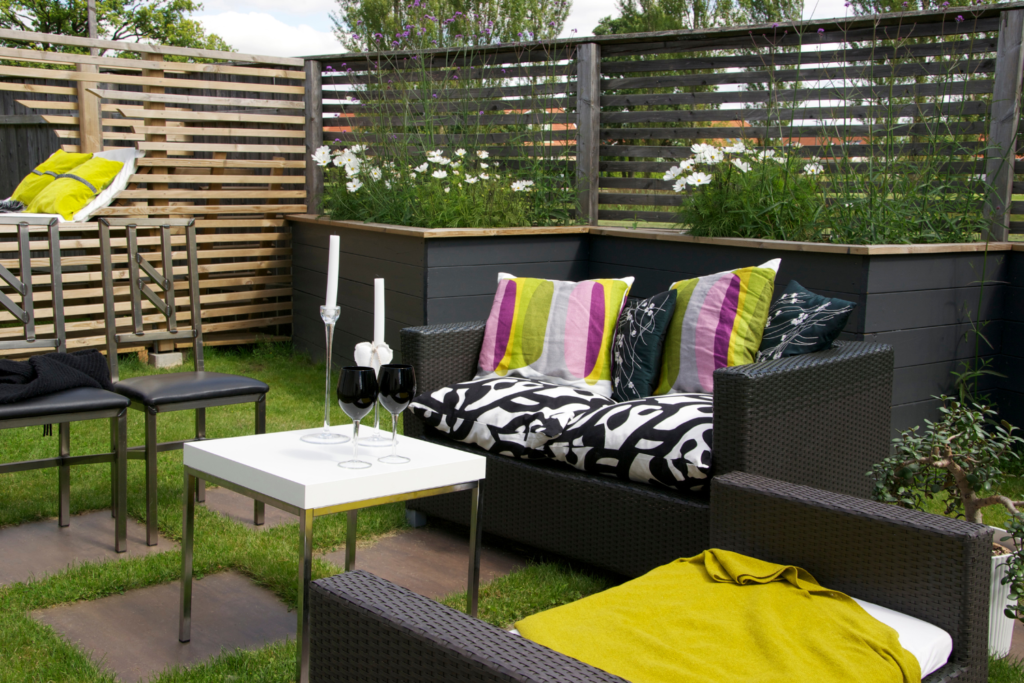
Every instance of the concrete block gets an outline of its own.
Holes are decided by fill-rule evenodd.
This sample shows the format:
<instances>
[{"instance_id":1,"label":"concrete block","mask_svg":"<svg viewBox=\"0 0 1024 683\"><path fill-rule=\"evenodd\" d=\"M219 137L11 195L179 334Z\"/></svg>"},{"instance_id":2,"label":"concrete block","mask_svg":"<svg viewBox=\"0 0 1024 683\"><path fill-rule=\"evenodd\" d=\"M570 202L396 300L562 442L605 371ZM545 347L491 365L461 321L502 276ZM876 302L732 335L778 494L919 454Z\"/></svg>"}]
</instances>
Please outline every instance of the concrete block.
<instances>
[{"instance_id":1,"label":"concrete block","mask_svg":"<svg viewBox=\"0 0 1024 683\"><path fill-rule=\"evenodd\" d=\"M182 352L151 353L148 354L148 364L159 369L177 367L183 365L183 356Z\"/></svg>"}]
</instances>

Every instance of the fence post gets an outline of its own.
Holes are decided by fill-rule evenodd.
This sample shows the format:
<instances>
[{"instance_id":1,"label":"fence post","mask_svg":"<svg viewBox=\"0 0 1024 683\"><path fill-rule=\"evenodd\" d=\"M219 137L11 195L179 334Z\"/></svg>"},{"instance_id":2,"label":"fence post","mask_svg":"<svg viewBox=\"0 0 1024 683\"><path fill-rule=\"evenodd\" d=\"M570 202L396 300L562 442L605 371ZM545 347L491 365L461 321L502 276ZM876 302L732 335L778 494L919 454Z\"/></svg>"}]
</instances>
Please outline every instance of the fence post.
<instances>
[{"instance_id":1,"label":"fence post","mask_svg":"<svg viewBox=\"0 0 1024 683\"><path fill-rule=\"evenodd\" d=\"M989 146L986 177L989 188L989 197L985 207L985 214L989 221L989 229L984 238L995 241L1005 241L1009 239L1009 226L1011 210L1018 124L1020 113L1021 86L1024 73L1024 51L1021 46L1024 41L1024 10L1012 10L1001 13L988 142Z\"/></svg>"},{"instance_id":2,"label":"fence post","mask_svg":"<svg viewBox=\"0 0 1024 683\"><path fill-rule=\"evenodd\" d=\"M323 144L323 135L324 123L323 119L322 72L321 62L317 60L305 60L305 91L304 95L305 109L305 141L306 145L305 172L305 181L307 212L318 215L323 191L323 171L309 156Z\"/></svg>"},{"instance_id":3,"label":"fence post","mask_svg":"<svg viewBox=\"0 0 1024 683\"><path fill-rule=\"evenodd\" d=\"M577 190L580 212L588 225L598 225L598 195L600 127L600 97L601 93L600 76L600 45L595 43L585 43L578 46L577 56Z\"/></svg>"}]
</instances>

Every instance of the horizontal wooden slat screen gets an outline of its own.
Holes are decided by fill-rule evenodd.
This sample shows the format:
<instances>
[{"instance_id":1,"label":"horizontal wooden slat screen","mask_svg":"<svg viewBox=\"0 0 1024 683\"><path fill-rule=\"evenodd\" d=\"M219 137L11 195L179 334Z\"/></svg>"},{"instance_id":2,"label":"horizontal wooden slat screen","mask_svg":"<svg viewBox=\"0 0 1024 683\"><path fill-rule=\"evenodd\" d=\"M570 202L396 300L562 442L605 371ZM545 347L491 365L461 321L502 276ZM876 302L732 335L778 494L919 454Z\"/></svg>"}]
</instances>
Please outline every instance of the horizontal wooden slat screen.
<instances>
[{"instance_id":1,"label":"horizontal wooden slat screen","mask_svg":"<svg viewBox=\"0 0 1024 683\"><path fill-rule=\"evenodd\" d=\"M869 26L843 31L831 26L818 31L808 24L795 31L754 31L745 37L668 42L660 48L646 40L602 50L601 79L599 217L603 220L677 224L675 209L683 200L660 175L692 154L690 147L697 142L764 144L769 140L800 146L800 156L821 158L825 169L835 168L840 159L846 172L865 173L873 159L886 155L932 163L947 158L941 169L966 179L985 173L987 121L995 74L998 16L962 20L933 15L910 19L897 26ZM948 145L934 144L936 133L949 137Z\"/></svg>"},{"instance_id":2,"label":"horizontal wooden slat screen","mask_svg":"<svg viewBox=\"0 0 1024 683\"><path fill-rule=\"evenodd\" d=\"M291 320L291 240L285 216L315 210L306 200L305 60L140 44L130 46L141 58L120 57L127 44L70 37L0 31L2 39L26 42L25 47L0 47L0 90L10 91L22 112L40 115L66 151L112 149L131 145L144 152L126 190L96 217L195 217L199 234L204 341L209 344L248 342L259 338L288 339ZM95 223L61 225L70 349L104 344L102 312L99 302L99 261ZM75 54L32 49L40 43L98 48L99 54ZM0 337L12 334L0 315ZM177 303L187 302L187 291L178 291ZM128 304L119 296L119 311ZM0 246L1 262L9 257ZM21 175L32 168L26 160Z\"/></svg>"}]
</instances>

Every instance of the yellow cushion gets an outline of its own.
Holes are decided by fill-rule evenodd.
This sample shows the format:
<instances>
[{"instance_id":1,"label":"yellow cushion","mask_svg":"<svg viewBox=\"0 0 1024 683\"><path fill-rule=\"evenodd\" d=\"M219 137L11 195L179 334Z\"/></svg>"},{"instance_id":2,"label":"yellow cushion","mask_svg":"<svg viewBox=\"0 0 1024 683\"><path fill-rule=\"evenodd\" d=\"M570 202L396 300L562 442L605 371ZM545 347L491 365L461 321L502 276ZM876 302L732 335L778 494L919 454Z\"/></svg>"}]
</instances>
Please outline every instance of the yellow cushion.
<instances>
[{"instance_id":1,"label":"yellow cushion","mask_svg":"<svg viewBox=\"0 0 1024 683\"><path fill-rule=\"evenodd\" d=\"M623 585L529 617L515 625L526 638L635 683L728 683L752 681L759 683L847 683L851 681L869 681L873 683L919 683L922 677L917 659L901 646L895 630L876 620L847 595L821 587L806 570L766 562L732 552L712 549L692 558L677 560Z\"/></svg>"},{"instance_id":2,"label":"yellow cushion","mask_svg":"<svg viewBox=\"0 0 1024 683\"><path fill-rule=\"evenodd\" d=\"M63 150L58 150L34 169L32 173L25 177L17 187L12 195L11 199L22 202L27 206L38 196L39 192L54 181L56 175L70 171L91 159L93 155L89 153L68 153Z\"/></svg>"},{"instance_id":3,"label":"yellow cushion","mask_svg":"<svg viewBox=\"0 0 1024 683\"><path fill-rule=\"evenodd\" d=\"M59 214L66 220L71 221L75 213L87 205L97 195L110 184L124 165L122 162L113 161L98 157L94 158L73 169L73 172L64 174L41 191L28 207L27 212L34 213Z\"/></svg>"}]
</instances>

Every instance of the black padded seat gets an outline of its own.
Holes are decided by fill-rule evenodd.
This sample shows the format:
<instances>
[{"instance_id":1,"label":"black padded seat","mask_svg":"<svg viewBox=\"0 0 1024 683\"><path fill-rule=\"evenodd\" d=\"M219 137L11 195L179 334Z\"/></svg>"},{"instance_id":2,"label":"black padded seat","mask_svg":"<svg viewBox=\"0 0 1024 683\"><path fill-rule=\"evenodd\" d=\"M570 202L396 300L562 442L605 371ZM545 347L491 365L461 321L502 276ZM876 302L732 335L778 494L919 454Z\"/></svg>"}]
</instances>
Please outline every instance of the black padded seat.
<instances>
[{"instance_id":1,"label":"black padded seat","mask_svg":"<svg viewBox=\"0 0 1024 683\"><path fill-rule=\"evenodd\" d=\"M266 394L270 389L266 383L247 377L230 374L200 371L138 377L122 380L114 385L116 391L132 400L148 406L158 406L184 402L194 402L258 394Z\"/></svg>"},{"instance_id":2,"label":"black padded seat","mask_svg":"<svg viewBox=\"0 0 1024 683\"><path fill-rule=\"evenodd\" d=\"M80 387L38 397L12 404L0 404L0 421L15 419L24 419L43 416L102 411L107 410L122 410L130 406L130 401L125 396L105 390L96 388Z\"/></svg>"}]
</instances>

